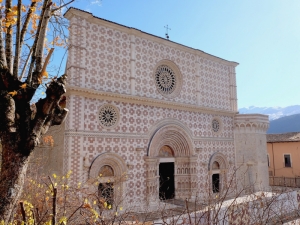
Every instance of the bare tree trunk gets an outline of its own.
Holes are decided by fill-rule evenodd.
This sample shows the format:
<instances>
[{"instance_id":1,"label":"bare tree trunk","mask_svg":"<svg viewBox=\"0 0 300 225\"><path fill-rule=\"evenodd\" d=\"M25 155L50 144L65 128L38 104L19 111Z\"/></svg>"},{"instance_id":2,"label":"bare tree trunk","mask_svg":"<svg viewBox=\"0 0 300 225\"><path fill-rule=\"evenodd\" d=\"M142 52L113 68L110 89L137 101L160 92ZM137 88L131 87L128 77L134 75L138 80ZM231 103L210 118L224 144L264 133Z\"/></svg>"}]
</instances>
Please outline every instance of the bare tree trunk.
<instances>
[{"instance_id":1,"label":"bare tree trunk","mask_svg":"<svg viewBox=\"0 0 300 225\"><path fill-rule=\"evenodd\" d=\"M9 221L12 212L17 202L20 197L25 178L27 168L29 159L29 157L23 156L18 150L14 149L16 146L15 140L8 135L7 137L2 139L2 161L0 177L0 216L1 214L0 220L2 219L7 222Z\"/></svg>"}]
</instances>

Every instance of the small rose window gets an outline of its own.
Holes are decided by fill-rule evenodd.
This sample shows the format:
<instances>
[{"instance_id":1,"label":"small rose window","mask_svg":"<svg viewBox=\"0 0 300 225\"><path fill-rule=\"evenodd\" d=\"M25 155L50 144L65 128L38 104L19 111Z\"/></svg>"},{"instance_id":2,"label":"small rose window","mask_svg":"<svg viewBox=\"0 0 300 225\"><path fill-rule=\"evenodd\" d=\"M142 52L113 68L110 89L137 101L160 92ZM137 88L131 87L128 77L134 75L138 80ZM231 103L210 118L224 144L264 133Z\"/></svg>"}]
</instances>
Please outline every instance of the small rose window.
<instances>
[{"instance_id":1,"label":"small rose window","mask_svg":"<svg viewBox=\"0 0 300 225\"><path fill-rule=\"evenodd\" d=\"M217 119L213 119L212 122L212 129L214 132L218 132L220 128L220 123Z\"/></svg>"},{"instance_id":2,"label":"small rose window","mask_svg":"<svg viewBox=\"0 0 300 225\"><path fill-rule=\"evenodd\" d=\"M115 126L117 124L118 120L119 117L117 108L111 105L105 105L100 108L98 116L99 121L102 126L107 128L111 128Z\"/></svg>"}]
</instances>

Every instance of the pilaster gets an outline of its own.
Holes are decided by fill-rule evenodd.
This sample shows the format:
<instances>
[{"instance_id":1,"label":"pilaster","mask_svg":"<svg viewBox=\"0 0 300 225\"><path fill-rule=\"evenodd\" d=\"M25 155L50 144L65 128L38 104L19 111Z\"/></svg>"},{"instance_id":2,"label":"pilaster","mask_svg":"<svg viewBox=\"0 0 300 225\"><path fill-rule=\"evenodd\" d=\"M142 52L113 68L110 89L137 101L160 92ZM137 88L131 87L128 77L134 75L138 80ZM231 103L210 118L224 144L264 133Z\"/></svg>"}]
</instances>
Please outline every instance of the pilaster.
<instances>
[{"instance_id":1,"label":"pilaster","mask_svg":"<svg viewBox=\"0 0 300 225\"><path fill-rule=\"evenodd\" d=\"M145 156L144 158L146 166L146 177L147 175L146 182L146 188L147 192L146 194L147 198L147 202L150 207L153 206L157 205L159 202L159 176L158 174L159 160L158 158L148 157Z\"/></svg>"},{"instance_id":2,"label":"pilaster","mask_svg":"<svg viewBox=\"0 0 300 225\"><path fill-rule=\"evenodd\" d=\"M230 85L230 100L231 110L236 112L238 111L237 108L237 93L236 78L235 67L231 66L229 68Z\"/></svg>"},{"instance_id":3,"label":"pilaster","mask_svg":"<svg viewBox=\"0 0 300 225\"><path fill-rule=\"evenodd\" d=\"M199 56L197 61L196 68L197 68L196 75L196 93L197 105L200 106L201 104L201 98L200 85L201 87L200 82L201 71L200 67Z\"/></svg>"},{"instance_id":4,"label":"pilaster","mask_svg":"<svg viewBox=\"0 0 300 225\"><path fill-rule=\"evenodd\" d=\"M70 28L69 26L70 33L70 37L69 44L70 42L69 51L68 55L69 54L67 66L66 70L68 74L72 74L70 78L69 76L70 84L77 86L85 87L86 61L86 58L87 50L85 46L87 46L87 24L86 20L87 19L74 16L70 19Z\"/></svg>"},{"instance_id":5,"label":"pilaster","mask_svg":"<svg viewBox=\"0 0 300 225\"><path fill-rule=\"evenodd\" d=\"M130 44L131 50L131 57L130 62L131 70L130 81L130 85L131 95L135 95L135 86L136 80L135 82L136 76L135 78L136 74L135 76L136 73L135 68L136 59L135 48L135 36L133 35L130 36L131 40Z\"/></svg>"}]
</instances>

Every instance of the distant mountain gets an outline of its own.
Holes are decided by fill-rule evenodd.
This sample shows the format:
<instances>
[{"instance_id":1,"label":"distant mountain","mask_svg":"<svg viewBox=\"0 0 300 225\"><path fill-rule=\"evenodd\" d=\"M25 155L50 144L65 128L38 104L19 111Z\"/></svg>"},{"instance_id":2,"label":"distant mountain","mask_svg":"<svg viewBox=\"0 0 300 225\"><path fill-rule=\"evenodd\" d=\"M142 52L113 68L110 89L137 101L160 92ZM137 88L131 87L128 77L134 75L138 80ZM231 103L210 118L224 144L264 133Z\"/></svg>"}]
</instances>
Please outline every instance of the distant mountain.
<instances>
[{"instance_id":1,"label":"distant mountain","mask_svg":"<svg viewBox=\"0 0 300 225\"><path fill-rule=\"evenodd\" d=\"M270 134L274 134L292 132L300 132L300 114L297 114L293 115L284 117L274 120L270 121L270 125L268 130L267 133Z\"/></svg>"},{"instance_id":2,"label":"distant mountain","mask_svg":"<svg viewBox=\"0 0 300 225\"><path fill-rule=\"evenodd\" d=\"M249 114L256 113L269 115L269 119L272 120L278 119L279 118L296 114L299 114L300 112L300 105L292 105L294 106L280 107L258 107L252 106L245 108L240 108L239 111L240 114Z\"/></svg>"}]
</instances>

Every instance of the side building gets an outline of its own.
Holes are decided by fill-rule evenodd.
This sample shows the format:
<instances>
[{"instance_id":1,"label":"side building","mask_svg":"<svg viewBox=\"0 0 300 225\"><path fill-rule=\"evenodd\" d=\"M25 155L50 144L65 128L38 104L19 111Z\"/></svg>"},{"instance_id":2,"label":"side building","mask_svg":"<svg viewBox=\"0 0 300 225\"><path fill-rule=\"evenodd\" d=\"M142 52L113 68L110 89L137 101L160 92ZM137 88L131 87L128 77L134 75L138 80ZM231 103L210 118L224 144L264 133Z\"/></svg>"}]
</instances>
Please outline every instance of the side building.
<instances>
[{"instance_id":1,"label":"side building","mask_svg":"<svg viewBox=\"0 0 300 225\"><path fill-rule=\"evenodd\" d=\"M293 133L273 134L267 134L267 140L268 160L269 176L280 177L286 177L291 178L300 177L300 132L291 132Z\"/></svg>"}]
</instances>

